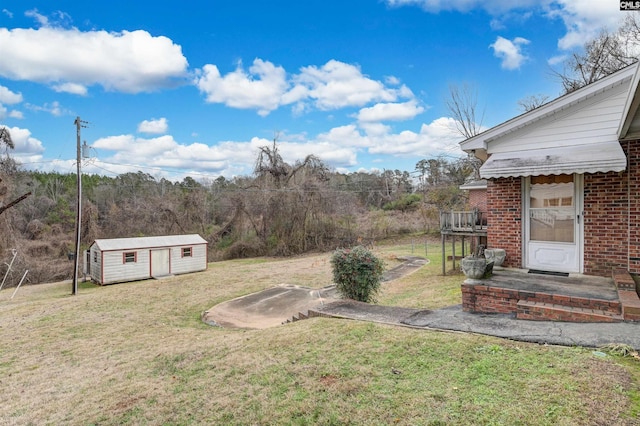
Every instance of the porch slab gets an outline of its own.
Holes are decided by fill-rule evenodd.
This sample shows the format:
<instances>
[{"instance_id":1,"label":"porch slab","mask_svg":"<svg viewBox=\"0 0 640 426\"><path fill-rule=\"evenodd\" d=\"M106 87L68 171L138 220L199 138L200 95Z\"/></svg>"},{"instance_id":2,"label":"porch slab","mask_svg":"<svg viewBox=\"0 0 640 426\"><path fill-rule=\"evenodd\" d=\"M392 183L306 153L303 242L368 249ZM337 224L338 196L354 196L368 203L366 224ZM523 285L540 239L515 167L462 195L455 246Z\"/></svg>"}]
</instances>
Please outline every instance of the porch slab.
<instances>
[{"instance_id":1,"label":"porch slab","mask_svg":"<svg viewBox=\"0 0 640 426\"><path fill-rule=\"evenodd\" d=\"M505 268L498 270L494 269L493 275L489 278L481 281L483 285L492 287L505 288L534 293L543 293L561 295L570 297L596 299L611 301L618 301L618 294L613 278L586 275L572 274L567 277L559 276L527 273L527 270Z\"/></svg>"},{"instance_id":2,"label":"porch slab","mask_svg":"<svg viewBox=\"0 0 640 426\"><path fill-rule=\"evenodd\" d=\"M579 322L603 322L635 320L633 310L624 315L618 290L613 278L579 275L562 276L541 274L531 274L524 270L512 269L497 269L490 278L481 280L466 279L462 286L462 294L463 310L474 313L490 313L513 314L519 319Z\"/></svg>"}]
</instances>

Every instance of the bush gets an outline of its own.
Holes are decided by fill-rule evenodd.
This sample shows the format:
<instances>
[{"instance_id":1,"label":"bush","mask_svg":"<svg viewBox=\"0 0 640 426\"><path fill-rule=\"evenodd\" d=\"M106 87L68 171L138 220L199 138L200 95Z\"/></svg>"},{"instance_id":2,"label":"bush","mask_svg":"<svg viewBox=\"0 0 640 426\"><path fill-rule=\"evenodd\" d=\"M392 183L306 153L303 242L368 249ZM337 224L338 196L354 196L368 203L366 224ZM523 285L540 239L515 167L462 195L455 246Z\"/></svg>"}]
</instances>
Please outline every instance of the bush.
<instances>
[{"instance_id":1,"label":"bush","mask_svg":"<svg viewBox=\"0 0 640 426\"><path fill-rule=\"evenodd\" d=\"M391 202L387 203L383 206L383 210L394 210L407 211L416 210L420 205L422 201L422 197L418 194L403 194L399 199Z\"/></svg>"},{"instance_id":2,"label":"bush","mask_svg":"<svg viewBox=\"0 0 640 426\"><path fill-rule=\"evenodd\" d=\"M339 249L334 252L332 256L331 261L333 272L333 279L340 294L344 297L367 303L376 302L376 296L380 289L383 272L383 262L376 257L368 250L361 246L357 246L352 249Z\"/></svg>"}]
</instances>

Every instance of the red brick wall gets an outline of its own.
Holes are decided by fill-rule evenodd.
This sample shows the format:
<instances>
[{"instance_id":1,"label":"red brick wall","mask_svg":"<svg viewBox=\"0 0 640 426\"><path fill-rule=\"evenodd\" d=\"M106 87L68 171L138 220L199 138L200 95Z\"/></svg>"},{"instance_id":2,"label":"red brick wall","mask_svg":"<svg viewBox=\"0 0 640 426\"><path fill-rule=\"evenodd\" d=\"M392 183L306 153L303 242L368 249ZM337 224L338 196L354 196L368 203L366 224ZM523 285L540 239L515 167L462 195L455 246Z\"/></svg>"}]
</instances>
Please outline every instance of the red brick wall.
<instances>
[{"instance_id":1,"label":"red brick wall","mask_svg":"<svg viewBox=\"0 0 640 426\"><path fill-rule=\"evenodd\" d=\"M598 173L585 175L585 192L584 199L585 213L585 273L609 276L613 269L620 268L628 270L633 273L640 273L640 141L621 142L628 161L627 171L619 173Z\"/></svg>"},{"instance_id":2,"label":"red brick wall","mask_svg":"<svg viewBox=\"0 0 640 426\"><path fill-rule=\"evenodd\" d=\"M487 187L488 221L488 227L487 248L502 248L506 250L506 258L503 266L521 268L522 264L522 228L521 217L522 213L521 178L501 178L488 181Z\"/></svg>"},{"instance_id":3,"label":"red brick wall","mask_svg":"<svg viewBox=\"0 0 640 426\"><path fill-rule=\"evenodd\" d=\"M629 197L629 221L631 225L629 228L628 270L633 273L640 273L640 141L622 142L622 146L627 156L628 160Z\"/></svg>"},{"instance_id":4,"label":"red brick wall","mask_svg":"<svg viewBox=\"0 0 640 426\"><path fill-rule=\"evenodd\" d=\"M481 212L486 213L487 211L487 191L484 189L473 189L469 191L469 205L471 209L477 209Z\"/></svg>"},{"instance_id":5,"label":"red brick wall","mask_svg":"<svg viewBox=\"0 0 640 426\"><path fill-rule=\"evenodd\" d=\"M588 274L610 276L614 268L627 268L628 205L627 189L628 173L606 173L584 174L584 272Z\"/></svg>"}]
</instances>

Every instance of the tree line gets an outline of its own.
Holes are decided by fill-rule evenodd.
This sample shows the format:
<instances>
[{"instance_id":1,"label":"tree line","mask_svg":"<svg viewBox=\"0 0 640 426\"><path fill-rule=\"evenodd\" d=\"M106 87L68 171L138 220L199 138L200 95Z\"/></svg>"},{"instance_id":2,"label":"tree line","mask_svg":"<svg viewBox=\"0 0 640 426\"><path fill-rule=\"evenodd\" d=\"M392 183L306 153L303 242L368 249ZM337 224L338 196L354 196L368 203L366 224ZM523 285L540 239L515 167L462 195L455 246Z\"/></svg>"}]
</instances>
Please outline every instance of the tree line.
<instances>
[{"instance_id":1,"label":"tree line","mask_svg":"<svg viewBox=\"0 0 640 426\"><path fill-rule=\"evenodd\" d=\"M473 166L468 158L419 160L414 171L389 170L370 172L338 173L313 155L290 164L284 161L275 140L272 145L259 148L253 175L230 178L196 179L188 176L176 182L140 171L111 176L82 174L82 201L81 248L86 249L95 239L197 233L208 240L210 260L267 255L272 256L287 256L354 245L363 240L373 241L404 233L438 231L438 211L442 209L463 208L466 200L458 187L473 175ZM14 266L16 278L20 271L28 269L30 282L45 282L70 278L74 263L68 261L75 247L74 237L77 203L76 174L24 170L6 154L0 162L0 175L4 190L0 195L0 207L24 194L30 194L0 214L0 276L4 276L12 249L18 250L19 263Z\"/></svg>"}]
</instances>

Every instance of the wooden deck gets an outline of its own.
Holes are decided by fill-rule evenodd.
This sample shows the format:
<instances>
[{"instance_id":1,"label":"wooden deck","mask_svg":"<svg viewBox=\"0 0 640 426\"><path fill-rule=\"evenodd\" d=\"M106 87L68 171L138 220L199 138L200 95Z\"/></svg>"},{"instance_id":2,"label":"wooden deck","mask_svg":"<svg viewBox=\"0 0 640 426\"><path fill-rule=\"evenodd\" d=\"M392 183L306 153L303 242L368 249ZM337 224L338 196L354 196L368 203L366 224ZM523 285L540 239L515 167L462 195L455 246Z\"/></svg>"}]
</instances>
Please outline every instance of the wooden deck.
<instances>
[{"instance_id":1,"label":"wooden deck","mask_svg":"<svg viewBox=\"0 0 640 426\"><path fill-rule=\"evenodd\" d=\"M457 239L461 240L462 248L461 252L463 257L467 254L471 254L479 244L486 244L487 230L487 222L486 215L476 210L471 211L444 211L440 212L440 228L442 240L442 274L446 276L446 266L447 256L445 255L447 239L450 241L452 246L450 260L452 260L452 269L456 270L456 259L460 259L456 255L456 243ZM465 253L466 249L465 241L468 238L470 242L470 253Z\"/></svg>"},{"instance_id":2,"label":"wooden deck","mask_svg":"<svg viewBox=\"0 0 640 426\"><path fill-rule=\"evenodd\" d=\"M475 210L473 211L454 211L440 212L440 226L441 232L450 234L457 233L484 233L486 236L487 226L487 221L486 216L481 212Z\"/></svg>"}]
</instances>

